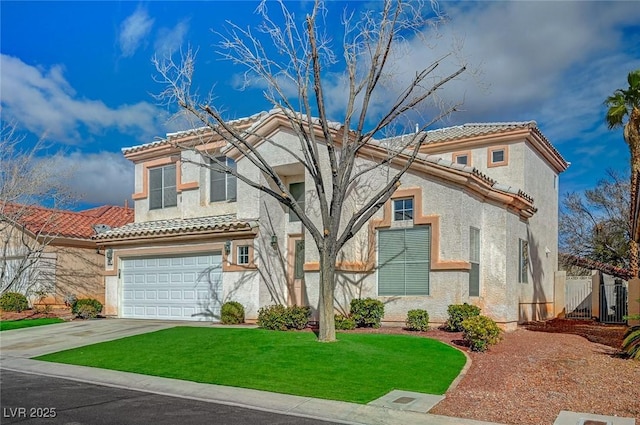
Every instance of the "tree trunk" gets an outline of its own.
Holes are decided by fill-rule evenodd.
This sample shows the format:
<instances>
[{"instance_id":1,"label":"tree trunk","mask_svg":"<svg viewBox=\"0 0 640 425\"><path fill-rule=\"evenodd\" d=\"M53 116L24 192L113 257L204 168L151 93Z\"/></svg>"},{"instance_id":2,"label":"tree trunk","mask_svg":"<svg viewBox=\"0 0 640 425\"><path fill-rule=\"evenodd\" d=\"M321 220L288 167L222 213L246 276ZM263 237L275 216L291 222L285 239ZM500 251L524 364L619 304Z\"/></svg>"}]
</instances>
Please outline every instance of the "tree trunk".
<instances>
[{"instance_id":1,"label":"tree trunk","mask_svg":"<svg viewBox=\"0 0 640 425\"><path fill-rule=\"evenodd\" d=\"M327 249L323 249L320 253L320 270L319 306L319 329L318 340L321 342L332 342L336 341L335 330L334 303L335 279L335 274L336 256L329 253Z\"/></svg>"},{"instance_id":2,"label":"tree trunk","mask_svg":"<svg viewBox=\"0 0 640 425\"><path fill-rule=\"evenodd\" d=\"M627 124L624 127L624 136L629 146L631 159L631 198L630 212L633 211L636 197L639 196L638 189L638 176L640 172L640 109L636 108L632 108ZM634 277L638 277L639 269L639 251L638 242L634 240L635 235L631 235L629 254L630 271ZM634 218L630 216L630 221Z\"/></svg>"}]
</instances>

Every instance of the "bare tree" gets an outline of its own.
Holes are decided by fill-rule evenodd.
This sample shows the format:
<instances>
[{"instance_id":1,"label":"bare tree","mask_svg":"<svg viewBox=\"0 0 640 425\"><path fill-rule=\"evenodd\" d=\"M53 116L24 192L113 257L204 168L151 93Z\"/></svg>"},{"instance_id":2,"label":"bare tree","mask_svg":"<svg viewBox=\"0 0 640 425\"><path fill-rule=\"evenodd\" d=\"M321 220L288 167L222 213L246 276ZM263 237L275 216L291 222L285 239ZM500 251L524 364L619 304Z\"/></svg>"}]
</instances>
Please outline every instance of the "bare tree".
<instances>
[{"instance_id":1,"label":"bare tree","mask_svg":"<svg viewBox=\"0 0 640 425\"><path fill-rule=\"evenodd\" d=\"M629 258L629 243L631 235L629 219L630 195L630 187L629 178L621 176L612 170L608 170L605 178L599 181L593 189L586 190L582 193L571 193L566 195L562 202L559 221L560 246L561 252L572 256L579 257L626 269L630 267Z\"/></svg>"},{"instance_id":2,"label":"bare tree","mask_svg":"<svg viewBox=\"0 0 640 425\"><path fill-rule=\"evenodd\" d=\"M29 295L46 287L53 269L52 257L46 253L47 247L56 236L56 214L49 212L43 215L37 206L45 202L56 209L69 205L70 193L66 184L69 170L61 170L58 166L58 156L38 157L46 149L43 140L38 141L35 145L28 147L24 137L18 133L14 124L3 123L0 135L0 295L13 290Z\"/></svg>"},{"instance_id":3,"label":"bare tree","mask_svg":"<svg viewBox=\"0 0 640 425\"><path fill-rule=\"evenodd\" d=\"M409 2L388 0L379 4L380 9L362 12L344 11L342 19L342 39L334 43L328 36L327 13L324 2L318 0L302 22L282 3L261 2L256 11L262 18L262 24L253 30L229 23L227 34L222 34L218 54L244 68L245 83L259 83L264 89L264 97L289 123L299 142L299 146L284 146L225 117L222 105L215 105L212 95L202 101L192 90L195 54L191 49L183 53L178 61L168 58L154 59L159 81L165 85L165 90L157 97L168 104L177 104L183 112L201 122L215 135L236 149L266 177L267 185L257 182L216 160L215 154L202 153L210 159L202 164L232 174L249 186L270 195L298 216L317 247L320 266L319 317L319 341L335 341L334 296L336 284L336 260L341 249L373 217L400 185L400 179L413 163L427 138L426 129L458 108L459 104L446 104L438 95L441 88L464 72L467 67L458 60L453 68L447 66L448 61L457 59L455 49L414 73L399 75L398 62L414 53L414 49L428 49L426 35L445 19L438 12L436 3ZM306 176L313 181L312 194L321 220L315 220L295 201L283 179L256 148L256 140L292 156L304 167ZM386 183L375 189L350 217L345 217L340 210L362 180L382 170L387 174ZM417 131L390 144L378 142L375 138L407 124L408 116L420 120ZM329 98L329 69L341 68L341 99ZM369 166L357 166L356 161L368 148L386 152L386 158ZM332 120L329 102L341 102L342 118L337 122ZM379 96L394 91L396 97L380 111ZM270 14L268 6L277 9L277 18ZM328 162L328 172L323 172L323 166ZM186 150L195 146L180 146Z\"/></svg>"}]
</instances>

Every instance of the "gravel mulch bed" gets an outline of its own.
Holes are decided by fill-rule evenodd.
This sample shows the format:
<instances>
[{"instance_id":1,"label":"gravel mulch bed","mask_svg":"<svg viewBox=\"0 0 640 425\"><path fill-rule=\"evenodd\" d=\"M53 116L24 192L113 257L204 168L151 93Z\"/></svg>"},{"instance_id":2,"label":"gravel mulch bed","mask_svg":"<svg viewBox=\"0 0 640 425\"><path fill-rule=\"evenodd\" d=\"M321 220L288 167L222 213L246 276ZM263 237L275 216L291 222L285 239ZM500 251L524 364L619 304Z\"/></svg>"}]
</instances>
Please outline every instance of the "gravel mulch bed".
<instances>
[{"instance_id":1,"label":"gravel mulch bed","mask_svg":"<svg viewBox=\"0 0 640 425\"><path fill-rule=\"evenodd\" d=\"M518 425L552 425L561 410L635 418L640 425L640 362L620 358L618 349L625 327L573 321L551 321L543 323L527 324L528 328L542 330L538 331L521 328L505 335L502 341L485 353L474 353L463 347L462 334L433 330L426 332L411 332L398 328L384 328L376 330L358 330L354 331L413 334L441 340L465 351L472 361L471 366L456 387L447 392L446 398L429 412L435 414ZM591 342L586 337L608 343L612 346Z\"/></svg>"}]
</instances>

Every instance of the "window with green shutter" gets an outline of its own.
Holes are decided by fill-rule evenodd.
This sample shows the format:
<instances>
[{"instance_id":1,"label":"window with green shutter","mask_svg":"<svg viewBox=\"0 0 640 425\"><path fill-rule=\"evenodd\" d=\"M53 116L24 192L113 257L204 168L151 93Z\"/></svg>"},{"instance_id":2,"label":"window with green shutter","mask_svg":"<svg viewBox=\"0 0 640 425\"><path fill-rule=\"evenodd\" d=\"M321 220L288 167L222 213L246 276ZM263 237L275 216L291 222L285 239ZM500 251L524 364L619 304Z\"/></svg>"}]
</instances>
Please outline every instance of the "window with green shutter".
<instances>
[{"instance_id":1,"label":"window with green shutter","mask_svg":"<svg viewBox=\"0 0 640 425\"><path fill-rule=\"evenodd\" d=\"M378 296L406 296L429 295L430 250L431 238L431 226L417 226L412 228L390 229L378 231Z\"/></svg>"},{"instance_id":2,"label":"window with green shutter","mask_svg":"<svg viewBox=\"0 0 640 425\"><path fill-rule=\"evenodd\" d=\"M479 296L480 268L480 230L470 226L470 264L471 266L469 274L469 296Z\"/></svg>"}]
</instances>

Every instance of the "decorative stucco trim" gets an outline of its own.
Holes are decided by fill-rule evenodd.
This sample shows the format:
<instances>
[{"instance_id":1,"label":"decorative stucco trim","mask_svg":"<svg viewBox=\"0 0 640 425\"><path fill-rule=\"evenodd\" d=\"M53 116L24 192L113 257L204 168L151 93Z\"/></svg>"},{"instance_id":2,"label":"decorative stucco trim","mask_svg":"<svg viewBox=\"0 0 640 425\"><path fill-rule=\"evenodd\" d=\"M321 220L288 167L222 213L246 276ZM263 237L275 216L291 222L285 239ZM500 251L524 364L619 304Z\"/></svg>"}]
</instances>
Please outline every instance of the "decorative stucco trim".
<instances>
[{"instance_id":1,"label":"decorative stucco trim","mask_svg":"<svg viewBox=\"0 0 640 425\"><path fill-rule=\"evenodd\" d=\"M422 208L422 188L416 187L414 188L398 188L391 197L385 204L382 209L384 218L371 220L369 235L370 245L369 257L370 261L376 257L376 232L378 229L391 227L392 217L392 203L394 199L413 197L414 201L414 225L431 225L431 259L430 270L468 270L472 267L468 261L460 260L444 260L440 259L440 215L423 215Z\"/></svg>"},{"instance_id":2,"label":"decorative stucco trim","mask_svg":"<svg viewBox=\"0 0 640 425\"><path fill-rule=\"evenodd\" d=\"M467 158L467 163L464 165L471 166L472 166L472 154L470 150L465 150L467 151L458 151L453 153L452 156L452 161L453 163L457 163L457 158L461 156L466 156Z\"/></svg>"},{"instance_id":3,"label":"decorative stucco trim","mask_svg":"<svg viewBox=\"0 0 640 425\"><path fill-rule=\"evenodd\" d=\"M208 252L220 252L223 256L223 272L224 270L224 240L214 242L201 244L179 245L169 245L158 247L154 247L134 248L114 249L113 265L113 269L104 271L103 276L117 276L120 268L119 262L123 258L147 257L152 256L170 256L190 254L200 254Z\"/></svg>"},{"instance_id":4,"label":"decorative stucco trim","mask_svg":"<svg viewBox=\"0 0 640 425\"><path fill-rule=\"evenodd\" d=\"M149 161L143 163L142 178L142 190L139 192L132 195L133 200L138 200L145 199L148 197L149 189L149 169L150 169L176 163L176 190L178 194L185 190L191 190L199 188L199 184L198 181L182 183L182 161L177 156L172 156L170 157L160 158Z\"/></svg>"},{"instance_id":5,"label":"decorative stucco trim","mask_svg":"<svg viewBox=\"0 0 640 425\"><path fill-rule=\"evenodd\" d=\"M489 168L503 166L507 166L509 163L509 146L505 145L498 146L492 146L487 149L487 167ZM503 161L493 161L493 153L501 150L503 151Z\"/></svg>"},{"instance_id":6,"label":"decorative stucco trim","mask_svg":"<svg viewBox=\"0 0 640 425\"><path fill-rule=\"evenodd\" d=\"M248 271L253 271L257 270L257 266L255 262L254 239L235 239L231 241L231 248L230 255L228 255L223 251L223 271L227 272ZM244 265L240 264L237 264L237 254L239 246L249 246L249 264Z\"/></svg>"}]
</instances>

